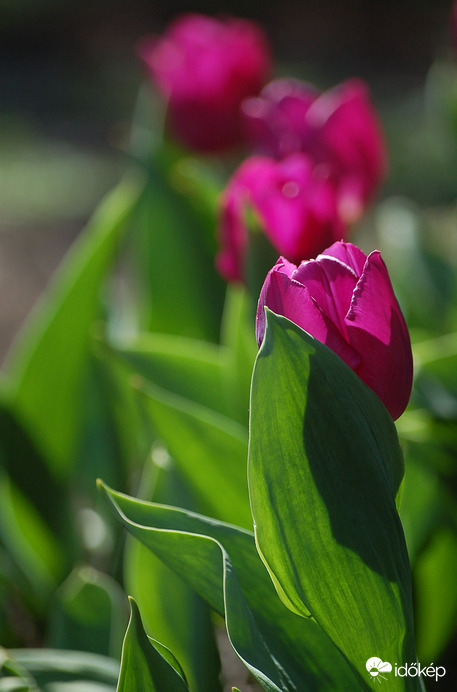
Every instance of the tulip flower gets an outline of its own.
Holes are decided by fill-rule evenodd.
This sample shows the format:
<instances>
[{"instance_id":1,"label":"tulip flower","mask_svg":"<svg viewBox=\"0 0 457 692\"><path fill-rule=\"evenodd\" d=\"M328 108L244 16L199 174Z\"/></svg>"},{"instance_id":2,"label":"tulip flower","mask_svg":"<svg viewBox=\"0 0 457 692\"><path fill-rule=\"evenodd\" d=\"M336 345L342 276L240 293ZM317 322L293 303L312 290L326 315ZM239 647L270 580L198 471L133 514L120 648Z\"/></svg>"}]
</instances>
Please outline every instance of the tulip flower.
<instances>
[{"instance_id":1,"label":"tulip flower","mask_svg":"<svg viewBox=\"0 0 457 692\"><path fill-rule=\"evenodd\" d=\"M407 327L394 293L386 267L378 250L367 255L350 243L336 242L314 260L304 261L298 266L281 257L268 274L260 294L256 322L256 334L259 347L263 340L265 329L265 306L291 320L338 354L379 397L395 421L406 408L411 393L413 366L410 340Z\"/></svg>"},{"instance_id":2,"label":"tulip flower","mask_svg":"<svg viewBox=\"0 0 457 692\"><path fill-rule=\"evenodd\" d=\"M161 39L145 38L139 43L138 51L151 77L168 102L168 122L173 133L188 147L205 152L216 151L241 143L241 127L240 104L247 97L258 94L268 78L271 65L270 53L266 38L261 28L250 21L239 19L221 20L197 14L182 15L172 23Z\"/></svg>"},{"instance_id":3,"label":"tulip flower","mask_svg":"<svg viewBox=\"0 0 457 692\"><path fill-rule=\"evenodd\" d=\"M259 156L246 159L234 174L223 194L221 202L221 220L219 230L220 249L216 262L219 271L227 281L242 281L248 243L247 211L252 210L258 223L273 247L290 261L298 262L305 258L314 257L329 244L345 236L345 228L337 212L334 187L323 171L315 168L310 158L302 154L295 154L281 161Z\"/></svg>"},{"instance_id":4,"label":"tulip flower","mask_svg":"<svg viewBox=\"0 0 457 692\"><path fill-rule=\"evenodd\" d=\"M297 80L283 79L274 81L265 87L259 97L245 100L242 107L246 136L256 151L279 159L297 151L308 153L317 165L326 166L338 189L339 211L345 221L350 223L358 219L386 174L387 159L381 130L366 87L362 81L350 80L335 88L321 94L308 84Z\"/></svg>"}]
</instances>

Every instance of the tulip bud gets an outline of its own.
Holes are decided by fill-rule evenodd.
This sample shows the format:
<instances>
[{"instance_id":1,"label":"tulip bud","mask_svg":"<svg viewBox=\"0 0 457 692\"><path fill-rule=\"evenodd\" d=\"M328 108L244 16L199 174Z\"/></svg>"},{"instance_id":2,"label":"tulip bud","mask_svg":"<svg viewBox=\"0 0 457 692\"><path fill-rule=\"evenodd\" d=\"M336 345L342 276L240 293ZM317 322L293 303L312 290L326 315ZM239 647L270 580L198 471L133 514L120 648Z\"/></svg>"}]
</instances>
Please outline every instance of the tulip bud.
<instances>
[{"instance_id":1,"label":"tulip bud","mask_svg":"<svg viewBox=\"0 0 457 692\"><path fill-rule=\"evenodd\" d=\"M302 154L294 154L281 161L259 156L246 159L231 178L221 200L221 218L219 230L220 249L216 261L219 272L229 281L242 281L248 243L247 210L253 211L261 228L276 251L291 261L297 262L316 255L330 243L344 236L345 228L338 215L333 184L327 178L326 171L315 167L309 157Z\"/></svg>"},{"instance_id":2,"label":"tulip bud","mask_svg":"<svg viewBox=\"0 0 457 692\"><path fill-rule=\"evenodd\" d=\"M358 248L350 243L336 242L314 260L304 261L298 267L281 257L268 274L260 294L256 322L256 334L259 347L263 340L265 329L265 306L291 320L338 354L381 399L395 421L406 408L411 393L413 368L410 339L407 327L394 293L386 267L378 250L367 256Z\"/></svg>"},{"instance_id":3,"label":"tulip bud","mask_svg":"<svg viewBox=\"0 0 457 692\"><path fill-rule=\"evenodd\" d=\"M375 112L370 102L368 91L364 83L358 80L350 80L335 88L321 94L311 86L297 80L283 79L272 82L263 89L259 97L245 100L242 107L246 135L257 152L277 158L281 158L297 151L305 152L318 164L327 166L338 191L339 213L347 223L356 221L386 175L387 159L382 134Z\"/></svg>"},{"instance_id":4,"label":"tulip bud","mask_svg":"<svg viewBox=\"0 0 457 692\"><path fill-rule=\"evenodd\" d=\"M180 17L172 23L162 38L143 39L139 44L138 51L146 66L151 78L168 101L168 119L171 130L187 147L202 151L216 151L241 143L240 104L244 98L258 94L268 77L271 64L270 53L266 38L261 28L250 21L238 19L221 20L196 14L188 14Z\"/></svg>"}]
</instances>

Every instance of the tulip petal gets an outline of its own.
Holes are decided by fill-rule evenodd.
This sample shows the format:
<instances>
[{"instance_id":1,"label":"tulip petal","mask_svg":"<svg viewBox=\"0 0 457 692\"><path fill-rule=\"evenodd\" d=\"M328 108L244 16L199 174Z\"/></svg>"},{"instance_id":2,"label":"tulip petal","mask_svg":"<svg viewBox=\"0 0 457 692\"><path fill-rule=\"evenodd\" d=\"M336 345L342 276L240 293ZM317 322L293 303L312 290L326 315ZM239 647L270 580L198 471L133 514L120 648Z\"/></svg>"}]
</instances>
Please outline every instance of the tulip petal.
<instances>
[{"instance_id":1,"label":"tulip petal","mask_svg":"<svg viewBox=\"0 0 457 692\"><path fill-rule=\"evenodd\" d=\"M221 203L221 213L220 224L218 230L218 236L220 248L216 258L216 268L226 281L241 282L242 278L241 268L247 243L247 232L242 220L243 214L243 199L232 195L226 194Z\"/></svg>"},{"instance_id":2,"label":"tulip petal","mask_svg":"<svg viewBox=\"0 0 457 692\"><path fill-rule=\"evenodd\" d=\"M325 344L336 353L353 369L359 365L360 357L345 340L337 328L319 307L305 286L290 278L281 271L281 267L275 266L267 276L259 298L256 320L256 335L259 346L262 342L265 330L265 316L264 307L268 306L273 312L285 316L314 337Z\"/></svg>"},{"instance_id":3,"label":"tulip petal","mask_svg":"<svg viewBox=\"0 0 457 692\"><path fill-rule=\"evenodd\" d=\"M358 177L359 182L360 202L365 203L370 199L385 174L387 165L385 149L381 129L364 83L358 80L350 80L324 93L312 103L305 116L306 126L310 129L309 146L317 160L325 161L333 167L340 182L346 187L346 179L353 180Z\"/></svg>"},{"instance_id":4,"label":"tulip petal","mask_svg":"<svg viewBox=\"0 0 457 692\"><path fill-rule=\"evenodd\" d=\"M337 241L322 253L323 256L330 256L335 258L352 268L359 278L361 276L364 268L367 257L359 248L351 243L349 243L342 241Z\"/></svg>"},{"instance_id":5,"label":"tulip petal","mask_svg":"<svg viewBox=\"0 0 457 692\"><path fill-rule=\"evenodd\" d=\"M259 172L264 177L267 170L269 177L263 185L257 178L251 185L252 200L264 222L265 232L271 243L280 253L297 262L314 256L336 237L340 237L346 232L337 214L335 190L332 184L316 175L312 161L304 154L294 154L279 162L259 157L253 159L260 162L265 170Z\"/></svg>"},{"instance_id":6,"label":"tulip petal","mask_svg":"<svg viewBox=\"0 0 457 692\"><path fill-rule=\"evenodd\" d=\"M280 256L274 266L276 267L282 272L280 273L286 274L289 278L293 278L294 274L297 270L297 265L296 265L285 258L286 257Z\"/></svg>"},{"instance_id":7,"label":"tulip petal","mask_svg":"<svg viewBox=\"0 0 457 692\"><path fill-rule=\"evenodd\" d=\"M356 287L350 309L345 320L350 343L357 352L361 354L361 361L356 371L363 381L377 393L395 421L402 414L407 405L411 391L413 367L410 341L407 327L394 293L386 267L377 250L369 255L362 275Z\"/></svg>"},{"instance_id":8,"label":"tulip petal","mask_svg":"<svg viewBox=\"0 0 457 692\"><path fill-rule=\"evenodd\" d=\"M150 76L168 101L168 124L172 132L187 146L202 151L219 151L242 143L240 105L244 99L257 95L267 80L271 67L270 49L263 31L256 23L241 19L223 20L190 12L175 19L161 38L144 40L140 44L138 50Z\"/></svg>"},{"instance_id":9,"label":"tulip petal","mask_svg":"<svg viewBox=\"0 0 457 692\"><path fill-rule=\"evenodd\" d=\"M310 294L324 314L339 328L343 336L347 339L346 325L344 319L350 307L353 292L356 286L358 277L350 267L337 259L329 256L320 255L317 260L302 263L292 277L306 286Z\"/></svg>"}]
</instances>

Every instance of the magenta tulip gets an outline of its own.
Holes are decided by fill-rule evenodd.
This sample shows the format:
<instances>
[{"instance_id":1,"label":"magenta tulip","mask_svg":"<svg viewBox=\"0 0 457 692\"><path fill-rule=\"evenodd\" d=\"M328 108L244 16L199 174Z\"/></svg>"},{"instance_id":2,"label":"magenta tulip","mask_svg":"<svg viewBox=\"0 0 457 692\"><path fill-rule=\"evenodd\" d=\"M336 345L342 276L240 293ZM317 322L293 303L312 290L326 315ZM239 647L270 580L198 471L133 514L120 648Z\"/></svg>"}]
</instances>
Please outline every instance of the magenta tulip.
<instances>
[{"instance_id":1,"label":"magenta tulip","mask_svg":"<svg viewBox=\"0 0 457 692\"><path fill-rule=\"evenodd\" d=\"M297 151L304 152L311 156L316 165L325 167L337 186L340 215L349 223L358 219L385 176L387 167L387 156L379 123L364 83L358 80L350 80L335 88L321 94L308 84L297 80L283 79L274 81L264 88L259 97L245 100L242 105L246 135L255 150L262 154L280 158Z\"/></svg>"},{"instance_id":2,"label":"magenta tulip","mask_svg":"<svg viewBox=\"0 0 457 692\"><path fill-rule=\"evenodd\" d=\"M180 17L172 23L162 38L143 39L139 44L138 51L146 66L150 76L168 101L168 119L171 130L187 147L202 151L217 151L241 143L241 126L240 103L247 97L258 94L268 78L271 66L270 52L266 38L261 28L250 21L239 19L221 20L197 14L188 14Z\"/></svg>"},{"instance_id":3,"label":"magenta tulip","mask_svg":"<svg viewBox=\"0 0 457 692\"><path fill-rule=\"evenodd\" d=\"M291 261L298 262L305 258L314 257L329 244L345 236L345 228L337 212L334 186L322 171L314 168L312 161L304 154L294 154L281 161L259 156L246 159L234 174L222 196L221 205L221 220L219 230L220 249L216 262L219 271L227 281L242 281L248 243L247 211L251 209L264 233L276 251Z\"/></svg>"},{"instance_id":4,"label":"magenta tulip","mask_svg":"<svg viewBox=\"0 0 457 692\"><path fill-rule=\"evenodd\" d=\"M386 267L377 250L367 256L358 248L350 243L336 242L314 260L304 261L298 266L281 257L268 274L260 294L257 312L256 334L259 347L263 341L265 329L265 305L274 312L288 318L337 353L381 399L395 421L407 407L411 391L413 369L410 339L407 327L394 293Z\"/></svg>"}]
</instances>

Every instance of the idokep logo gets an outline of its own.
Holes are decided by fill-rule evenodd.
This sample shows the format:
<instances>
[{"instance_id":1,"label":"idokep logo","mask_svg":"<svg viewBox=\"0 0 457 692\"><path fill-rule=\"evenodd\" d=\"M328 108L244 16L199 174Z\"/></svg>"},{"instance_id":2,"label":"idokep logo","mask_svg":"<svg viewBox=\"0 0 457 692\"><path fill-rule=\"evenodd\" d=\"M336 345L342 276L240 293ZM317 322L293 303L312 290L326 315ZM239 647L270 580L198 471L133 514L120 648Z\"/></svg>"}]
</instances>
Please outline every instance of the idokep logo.
<instances>
[{"instance_id":1,"label":"idokep logo","mask_svg":"<svg viewBox=\"0 0 457 692\"><path fill-rule=\"evenodd\" d=\"M433 678L437 681L446 674L446 669L442 666L435 666L432 664L424 666L418 663L399 665L395 662L394 669L394 677L420 677L420 676ZM370 657L366 663L366 668L371 678L376 682L381 683L381 680L387 680L385 673L392 673L393 667L391 663L382 661L379 657Z\"/></svg>"},{"instance_id":2,"label":"idokep logo","mask_svg":"<svg viewBox=\"0 0 457 692\"><path fill-rule=\"evenodd\" d=\"M366 668L369 674L374 681L381 683L381 679L388 680L384 673L390 673L392 670L392 666L389 662L385 662L381 659L377 657L372 657L367 660L366 664Z\"/></svg>"}]
</instances>

